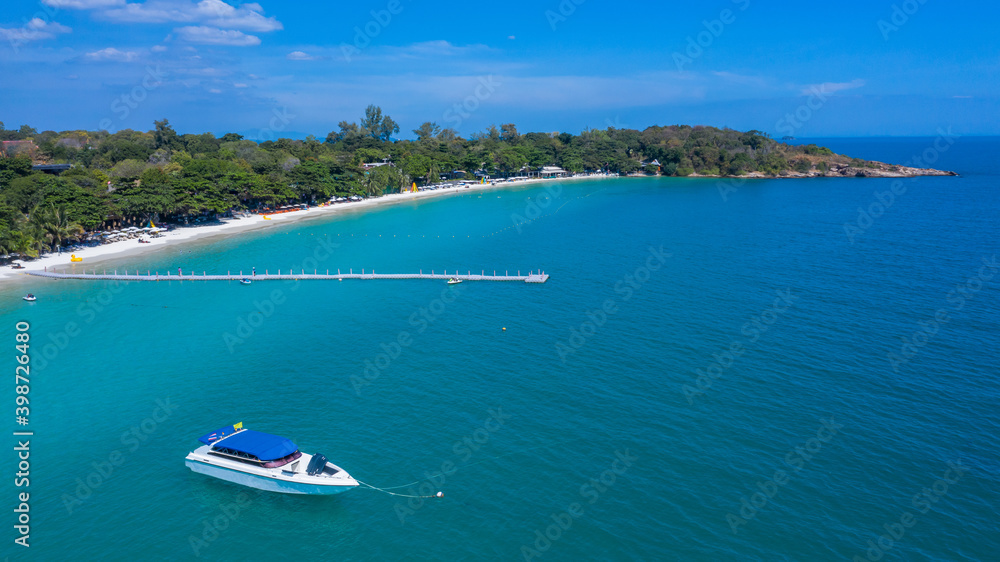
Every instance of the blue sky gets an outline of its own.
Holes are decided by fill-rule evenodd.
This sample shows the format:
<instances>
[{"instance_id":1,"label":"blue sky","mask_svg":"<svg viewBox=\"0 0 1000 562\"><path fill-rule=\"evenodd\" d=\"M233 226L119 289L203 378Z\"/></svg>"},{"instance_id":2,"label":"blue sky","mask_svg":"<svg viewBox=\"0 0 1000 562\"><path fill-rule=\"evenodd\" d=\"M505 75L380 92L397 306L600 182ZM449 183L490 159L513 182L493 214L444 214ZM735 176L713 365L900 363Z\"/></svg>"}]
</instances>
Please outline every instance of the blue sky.
<instances>
[{"instance_id":1,"label":"blue sky","mask_svg":"<svg viewBox=\"0 0 1000 562\"><path fill-rule=\"evenodd\" d=\"M468 135L491 125L514 121L521 131L579 131L586 128L629 127L683 123L763 130L775 136L934 135L939 127L961 134L1000 134L1000 41L995 29L1000 10L994 3L948 3L940 0L844 1L837 3L781 3L752 0L629 3L589 0L424 3L412 0L353 1L121 0L7 0L0 21L0 120L10 129L25 123L43 129L151 129L153 120L167 117L179 132L238 132L262 139L310 133L322 138L342 120L356 121L371 102L400 123L402 139L426 120Z\"/></svg>"}]
</instances>

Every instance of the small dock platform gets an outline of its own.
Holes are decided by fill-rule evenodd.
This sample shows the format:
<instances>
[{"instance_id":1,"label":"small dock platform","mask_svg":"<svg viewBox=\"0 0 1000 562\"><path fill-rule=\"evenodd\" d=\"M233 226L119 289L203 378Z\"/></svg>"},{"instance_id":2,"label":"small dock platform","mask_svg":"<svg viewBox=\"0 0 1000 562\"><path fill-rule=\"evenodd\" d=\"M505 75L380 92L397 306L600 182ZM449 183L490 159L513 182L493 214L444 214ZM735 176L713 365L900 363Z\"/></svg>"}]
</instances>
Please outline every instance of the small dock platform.
<instances>
[{"instance_id":1,"label":"small dock platform","mask_svg":"<svg viewBox=\"0 0 1000 562\"><path fill-rule=\"evenodd\" d=\"M483 271L479 274L472 274L470 270L466 274L442 272L401 274L368 272L354 273L352 269L347 273L340 272L312 273L288 271L284 274L279 269L274 275L268 272L260 273L243 273L209 274L203 271L201 275L195 272L178 274L134 271L99 271L88 272L27 271L28 275L56 279L132 281L239 281L245 279L253 281L300 280L338 280L353 279L364 280L387 279L423 279L444 280L457 279L463 281L496 281L519 282L539 284L544 283L549 279L549 275L541 271L533 272L529 271L527 275L510 275L509 272L488 274Z\"/></svg>"}]
</instances>

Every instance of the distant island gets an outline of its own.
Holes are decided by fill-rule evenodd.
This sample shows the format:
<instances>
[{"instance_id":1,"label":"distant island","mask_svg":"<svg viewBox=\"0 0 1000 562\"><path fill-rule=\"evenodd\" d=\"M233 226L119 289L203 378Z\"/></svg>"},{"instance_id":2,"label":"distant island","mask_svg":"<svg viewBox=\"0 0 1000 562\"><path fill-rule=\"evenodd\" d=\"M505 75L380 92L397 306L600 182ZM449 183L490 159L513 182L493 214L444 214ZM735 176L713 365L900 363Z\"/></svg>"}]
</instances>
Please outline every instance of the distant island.
<instances>
[{"instance_id":1,"label":"distant island","mask_svg":"<svg viewBox=\"0 0 1000 562\"><path fill-rule=\"evenodd\" d=\"M447 181L470 180L485 182L514 178L556 178L585 173L633 176L788 178L817 177L909 177L921 175L955 175L949 172L854 159L815 145L794 146L776 141L758 130L743 132L706 126L653 126L642 130L610 128L579 133L519 133L514 124L506 124L463 138L455 131L428 121L413 131L417 140L396 140L400 127L377 106L369 106L360 122L342 122L322 140L312 136L300 141L284 138L259 142L234 134L178 134L166 119L155 121L153 131L38 131L27 125L11 131L0 126L0 255L38 256L97 229L164 221L175 222L242 211L258 212L292 204L316 204L343 197L374 197Z\"/></svg>"}]
</instances>

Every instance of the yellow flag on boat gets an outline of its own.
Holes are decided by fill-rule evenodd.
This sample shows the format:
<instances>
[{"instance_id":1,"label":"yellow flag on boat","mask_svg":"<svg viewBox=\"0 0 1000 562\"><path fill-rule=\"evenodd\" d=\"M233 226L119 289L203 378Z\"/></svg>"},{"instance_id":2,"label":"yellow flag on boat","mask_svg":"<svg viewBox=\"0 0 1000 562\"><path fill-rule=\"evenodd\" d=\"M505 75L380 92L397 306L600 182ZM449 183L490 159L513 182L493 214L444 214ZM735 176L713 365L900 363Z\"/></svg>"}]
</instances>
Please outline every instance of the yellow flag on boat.
<instances>
[{"instance_id":1,"label":"yellow flag on boat","mask_svg":"<svg viewBox=\"0 0 1000 562\"><path fill-rule=\"evenodd\" d=\"M244 429L242 428L243 424L241 421L233 426L236 431Z\"/></svg>"}]
</instances>

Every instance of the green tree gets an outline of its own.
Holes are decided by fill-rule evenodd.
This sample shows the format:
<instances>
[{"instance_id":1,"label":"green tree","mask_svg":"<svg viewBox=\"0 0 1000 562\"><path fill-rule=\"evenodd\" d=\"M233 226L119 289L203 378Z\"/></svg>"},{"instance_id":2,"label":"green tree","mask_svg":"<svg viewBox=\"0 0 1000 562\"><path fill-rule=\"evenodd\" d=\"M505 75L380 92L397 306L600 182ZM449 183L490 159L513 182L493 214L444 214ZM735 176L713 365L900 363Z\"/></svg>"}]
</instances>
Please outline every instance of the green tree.
<instances>
[{"instance_id":1,"label":"green tree","mask_svg":"<svg viewBox=\"0 0 1000 562\"><path fill-rule=\"evenodd\" d=\"M417 137L417 141L429 140L435 138L441 131L441 127L432 122L425 122L418 128L413 130L413 132Z\"/></svg>"},{"instance_id":2,"label":"green tree","mask_svg":"<svg viewBox=\"0 0 1000 562\"><path fill-rule=\"evenodd\" d=\"M85 232L83 227L69 218L69 214L64 207L60 207L50 204L34 209L31 214L32 230L38 234L48 248L55 249L61 248L64 241L76 239Z\"/></svg>"},{"instance_id":3,"label":"green tree","mask_svg":"<svg viewBox=\"0 0 1000 562\"><path fill-rule=\"evenodd\" d=\"M520 140L520 136L518 132L515 124L511 123L501 124L500 140L512 144L516 144Z\"/></svg>"},{"instance_id":4,"label":"green tree","mask_svg":"<svg viewBox=\"0 0 1000 562\"><path fill-rule=\"evenodd\" d=\"M0 192L6 189L12 180L18 177L29 176L32 172L32 162L30 158L22 155L9 158L0 158Z\"/></svg>"},{"instance_id":5,"label":"green tree","mask_svg":"<svg viewBox=\"0 0 1000 562\"><path fill-rule=\"evenodd\" d=\"M159 121L154 121L155 128L154 133L155 148L159 149L176 150L182 148L182 143L175 130L169 124L168 120L165 118Z\"/></svg>"},{"instance_id":6,"label":"green tree","mask_svg":"<svg viewBox=\"0 0 1000 562\"><path fill-rule=\"evenodd\" d=\"M399 125L389 116L384 116L380 107L373 105L369 105L366 109L364 118L361 121L361 128L372 138L384 142L388 142L392 135L399 132Z\"/></svg>"}]
</instances>

